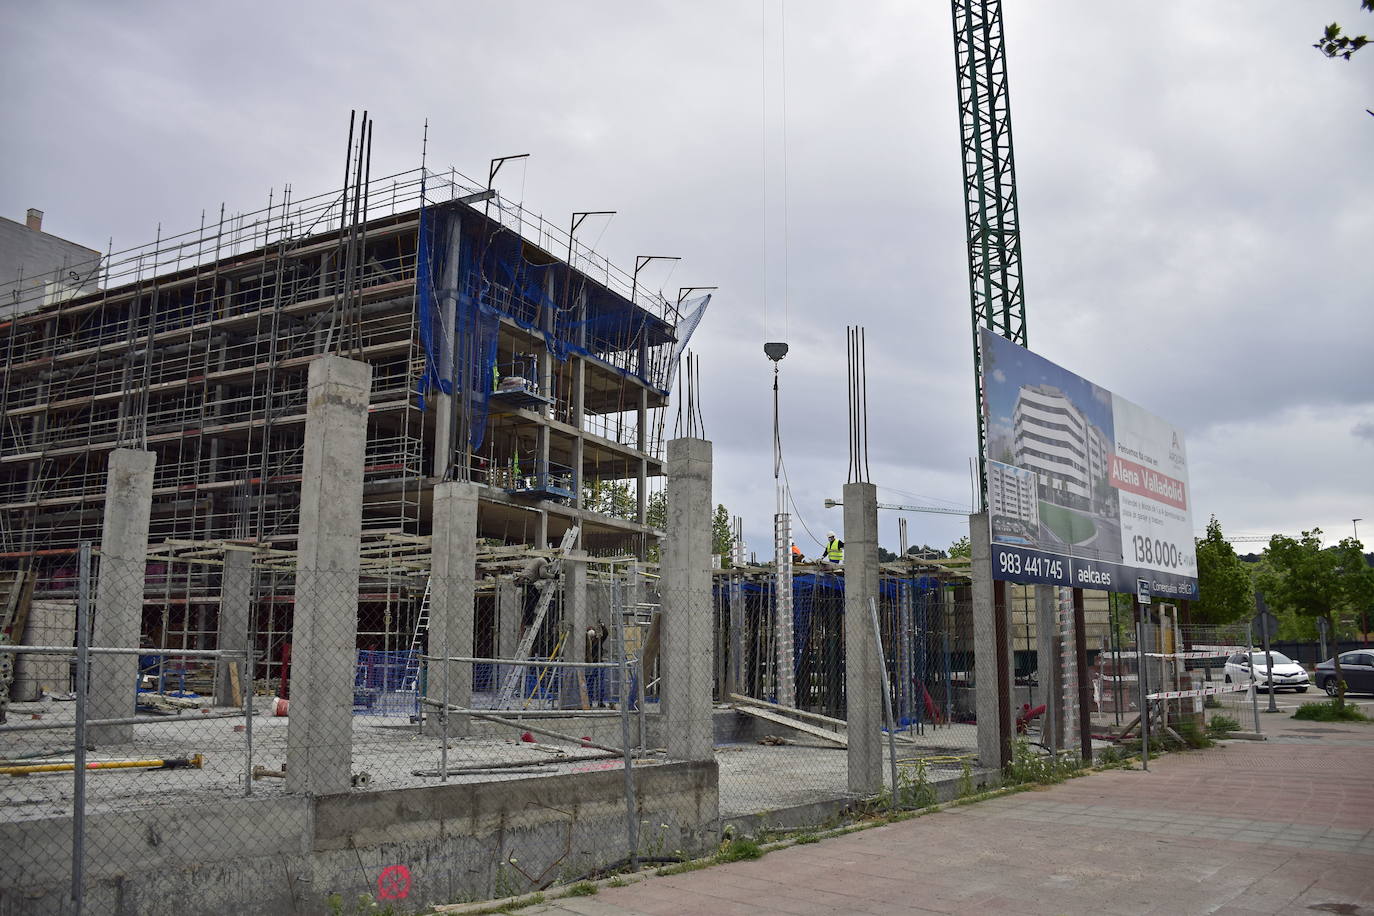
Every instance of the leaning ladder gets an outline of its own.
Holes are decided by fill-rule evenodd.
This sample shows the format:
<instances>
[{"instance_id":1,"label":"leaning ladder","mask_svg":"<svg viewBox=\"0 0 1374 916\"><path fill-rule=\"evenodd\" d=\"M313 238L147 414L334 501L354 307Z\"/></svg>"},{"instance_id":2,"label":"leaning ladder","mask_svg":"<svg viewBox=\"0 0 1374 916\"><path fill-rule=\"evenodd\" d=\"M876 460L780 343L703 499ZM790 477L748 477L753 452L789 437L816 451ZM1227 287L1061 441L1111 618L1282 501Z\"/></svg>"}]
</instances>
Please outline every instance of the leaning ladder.
<instances>
[{"instance_id":1,"label":"leaning ladder","mask_svg":"<svg viewBox=\"0 0 1374 916\"><path fill-rule=\"evenodd\" d=\"M432 576L427 579L406 663L405 675L402 684L402 690L413 691L417 690L421 649L428 632L431 602Z\"/></svg>"},{"instance_id":2,"label":"leaning ladder","mask_svg":"<svg viewBox=\"0 0 1374 916\"><path fill-rule=\"evenodd\" d=\"M530 658L533 646L554 596L555 579L549 579L541 594L535 610L533 621L524 632L514 654L514 658L522 661ZM524 674L524 666L517 664L511 666L507 673L497 698L496 708L503 709L509 706L513 699ZM558 556L555 560L555 571L561 575L562 560L568 556L580 530L575 524L567 530L560 544Z\"/></svg>"}]
</instances>

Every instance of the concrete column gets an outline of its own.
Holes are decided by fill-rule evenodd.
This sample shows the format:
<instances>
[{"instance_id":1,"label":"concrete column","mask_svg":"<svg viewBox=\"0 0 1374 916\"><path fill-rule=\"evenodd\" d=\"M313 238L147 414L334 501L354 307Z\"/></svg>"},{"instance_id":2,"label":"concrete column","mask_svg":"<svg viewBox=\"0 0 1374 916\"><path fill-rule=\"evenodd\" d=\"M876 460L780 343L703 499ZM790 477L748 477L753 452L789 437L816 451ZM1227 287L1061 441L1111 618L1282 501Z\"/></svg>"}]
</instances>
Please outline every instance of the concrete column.
<instances>
[{"instance_id":1,"label":"concrete column","mask_svg":"<svg viewBox=\"0 0 1374 916\"><path fill-rule=\"evenodd\" d=\"M661 592L663 630L661 647L664 711L669 757L686 760L713 760L712 702L713 624L711 556L711 501L712 447L710 441L694 438L679 438L667 443L667 535L663 553Z\"/></svg>"},{"instance_id":2,"label":"concrete column","mask_svg":"<svg viewBox=\"0 0 1374 916\"><path fill-rule=\"evenodd\" d=\"M252 581L252 553L241 550L230 550L225 553L221 587L217 648L223 650L245 650L249 648L248 639ZM242 662L220 662L217 666L215 689L215 705L227 706L234 703L229 675L230 664L237 668L241 678L244 671ZM240 680L241 694L251 690L253 685Z\"/></svg>"},{"instance_id":3,"label":"concrete column","mask_svg":"<svg viewBox=\"0 0 1374 916\"><path fill-rule=\"evenodd\" d=\"M510 579L500 579L496 587L496 625L497 629L496 656L502 658L511 658L517 647L523 607L520 588Z\"/></svg>"},{"instance_id":4,"label":"concrete column","mask_svg":"<svg viewBox=\"0 0 1374 916\"><path fill-rule=\"evenodd\" d=\"M586 551L573 551L563 564L564 610L564 622L568 629L562 657L567 661L580 662L585 661L585 638L590 619L588 605L588 569L585 561ZM579 669L562 669L559 681L559 706L565 709L582 708L580 685L584 683L584 671Z\"/></svg>"},{"instance_id":5,"label":"concrete column","mask_svg":"<svg viewBox=\"0 0 1374 916\"><path fill-rule=\"evenodd\" d=\"M846 680L845 685L848 744L848 786L850 792L866 795L877 794L883 787L882 731L884 726L883 675L879 660L877 637L873 630L869 601L878 597L878 568L877 499L876 486L870 483L848 483L843 488L844 515L845 645Z\"/></svg>"},{"instance_id":6,"label":"concrete column","mask_svg":"<svg viewBox=\"0 0 1374 916\"><path fill-rule=\"evenodd\" d=\"M437 656L473 656L475 609L474 605L478 486L464 481L437 484L433 491L432 532L431 544L432 566L430 620L428 646L429 654ZM470 663L430 663L426 691L430 699L464 707L471 706L473 668ZM468 717L451 716L447 730L450 736L465 736L470 728ZM431 709L425 719L425 734L443 734L443 719Z\"/></svg>"},{"instance_id":7,"label":"concrete column","mask_svg":"<svg viewBox=\"0 0 1374 916\"><path fill-rule=\"evenodd\" d=\"M137 648L140 642L151 498L156 457L154 452L120 448L112 451L109 457L92 644L98 647ZM88 713L91 719L120 718L134 716L138 656L95 656L91 664ZM90 739L96 745L121 744L132 741L133 725L91 728Z\"/></svg>"},{"instance_id":8,"label":"concrete column","mask_svg":"<svg viewBox=\"0 0 1374 916\"><path fill-rule=\"evenodd\" d=\"M1037 657L1037 687L1032 695L1031 706L1043 703L1047 707L1042 719L1042 743L1051 748L1063 747L1062 708L1062 692L1060 678L1060 649L1057 596L1055 587L1050 585L1034 585L1033 589L1035 608L1035 622Z\"/></svg>"},{"instance_id":9,"label":"concrete column","mask_svg":"<svg viewBox=\"0 0 1374 916\"><path fill-rule=\"evenodd\" d=\"M352 737L352 697L357 655L357 606L363 470L371 376L369 364L333 356L321 356L309 364L307 392L307 415L304 437L296 596L292 627L291 702L287 736L287 792L321 795L345 792L350 788Z\"/></svg>"},{"instance_id":10,"label":"concrete column","mask_svg":"<svg viewBox=\"0 0 1374 916\"><path fill-rule=\"evenodd\" d=\"M977 732L980 766L1001 769L1010 759L1010 682L1007 656L1007 617L1005 603L997 601L997 589L992 578L990 534L988 516L985 512L970 515L970 529L973 632L974 630Z\"/></svg>"}]
</instances>

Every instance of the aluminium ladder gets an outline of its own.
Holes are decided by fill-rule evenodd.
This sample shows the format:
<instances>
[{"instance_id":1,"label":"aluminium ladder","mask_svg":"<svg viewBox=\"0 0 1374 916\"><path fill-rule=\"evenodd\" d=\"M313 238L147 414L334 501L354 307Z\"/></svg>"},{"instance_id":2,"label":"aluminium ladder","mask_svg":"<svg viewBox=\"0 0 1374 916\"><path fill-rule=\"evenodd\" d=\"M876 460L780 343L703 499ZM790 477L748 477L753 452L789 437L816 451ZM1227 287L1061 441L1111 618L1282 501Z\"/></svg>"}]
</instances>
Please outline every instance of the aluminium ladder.
<instances>
[{"instance_id":1,"label":"aluminium ladder","mask_svg":"<svg viewBox=\"0 0 1374 916\"><path fill-rule=\"evenodd\" d=\"M549 578L541 592L531 624L524 630L514 655L515 659L522 661L530 659L533 646L554 596L556 579ZM512 702L524 674L525 665L513 664L506 675L496 701L496 708L504 709ZM580 528L576 524L567 530L560 544L558 557L553 560L555 574L561 575L563 559L567 557L576 541Z\"/></svg>"}]
</instances>

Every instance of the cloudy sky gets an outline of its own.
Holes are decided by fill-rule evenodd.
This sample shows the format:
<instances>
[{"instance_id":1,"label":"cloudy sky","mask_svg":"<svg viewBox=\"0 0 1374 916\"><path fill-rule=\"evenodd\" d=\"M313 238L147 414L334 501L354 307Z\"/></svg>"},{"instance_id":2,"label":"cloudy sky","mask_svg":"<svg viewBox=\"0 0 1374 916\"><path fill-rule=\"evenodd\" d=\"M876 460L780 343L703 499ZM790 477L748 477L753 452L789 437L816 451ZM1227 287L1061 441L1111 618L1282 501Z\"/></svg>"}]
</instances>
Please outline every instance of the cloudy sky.
<instances>
[{"instance_id":1,"label":"cloudy sky","mask_svg":"<svg viewBox=\"0 0 1374 916\"><path fill-rule=\"evenodd\" d=\"M821 502L839 495L846 473L845 324L864 324L868 333L871 471L883 501L967 507L974 403L950 14L947 2L746 1L517 3L7 3L0 6L0 124L5 124L0 213L21 221L28 206L46 210L45 229L102 250L111 236L117 249L198 225L202 209L256 210L287 181L299 197L337 187L349 109L369 109L375 118L374 175L418 166L422 122L430 120L430 162L481 175L491 156L531 152L528 166L502 172L499 190L562 223L572 210L617 209L599 247L623 265L639 254L680 254L678 267L646 270L650 286L717 285L721 289L693 345L703 359L705 427L716 448L716 498L744 517L750 545L767 554L773 498L770 454L771 368L761 352L764 339L786 339L793 349L782 365L783 441L797 508L818 537L841 520ZM1368 279L1373 222L1374 48L1348 62L1326 60L1310 47L1327 21L1374 32L1374 18L1352 0L1121 4L1044 0L1007 4L1008 41L1030 344L1039 353L1180 425L1186 432L1197 530L1215 513L1229 534L1293 533L1315 526L1340 537L1363 515L1366 544L1374 533L1374 298ZM956 516L910 515L911 541L945 547L968 527ZM896 549L896 514L883 514L882 543ZM818 548L797 525L803 551Z\"/></svg>"}]
</instances>

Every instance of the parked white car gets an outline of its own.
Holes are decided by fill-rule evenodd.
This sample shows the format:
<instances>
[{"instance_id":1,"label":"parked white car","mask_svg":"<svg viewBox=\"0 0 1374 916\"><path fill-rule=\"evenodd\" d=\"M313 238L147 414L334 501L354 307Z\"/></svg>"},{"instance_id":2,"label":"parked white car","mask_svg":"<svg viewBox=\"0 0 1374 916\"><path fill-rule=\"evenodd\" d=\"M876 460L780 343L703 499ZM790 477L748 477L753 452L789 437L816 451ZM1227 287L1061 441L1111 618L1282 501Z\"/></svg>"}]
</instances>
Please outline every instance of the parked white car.
<instances>
[{"instance_id":1,"label":"parked white car","mask_svg":"<svg viewBox=\"0 0 1374 916\"><path fill-rule=\"evenodd\" d=\"M1267 668L1266 654L1262 651L1250 653L1235 653L1228 658L1224 667L1224 680L1228 683L1247 684L1256 679L1258 689L1293 689L1300 693L1307 691L1310 684L1308 674L1303 667L1279 652L1269 652L1273 665L1272 675Z\"/></svg>"}]
</instances>

